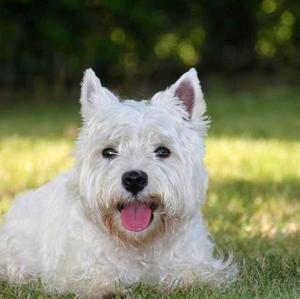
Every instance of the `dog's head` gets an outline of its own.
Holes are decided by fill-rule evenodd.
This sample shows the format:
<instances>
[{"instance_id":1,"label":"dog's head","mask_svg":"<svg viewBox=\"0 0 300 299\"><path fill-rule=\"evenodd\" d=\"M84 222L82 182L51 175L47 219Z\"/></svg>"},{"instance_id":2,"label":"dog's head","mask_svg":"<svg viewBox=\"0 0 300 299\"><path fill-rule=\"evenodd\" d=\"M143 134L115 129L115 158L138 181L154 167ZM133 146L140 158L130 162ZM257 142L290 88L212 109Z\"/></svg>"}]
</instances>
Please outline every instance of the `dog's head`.
<instances>
[{"instance_id":1,"label":"dog's head","mask_svg":"<svg viewBox=\"0 0 300 299\"><path fill-rule=\"evenodd\" d=\"M103 87L93 71L89 69L85 73L82 84L81 97L83 124L77 145L77 169L80 195L85 206L94 219L116 238L136 246L144 244L162 235L169 229L175 229L177 224L187 217L190 217L199 212L199 208L205 197L207 182L207 175L203 164L204 150L204 138L207 128L207 122L205 117L206 107L196 71L192 69L179 78L177 82L165 90L154 95L151 100L138 102L130 100L121 101L107 89Z\"/></svg>"}]
</instances>

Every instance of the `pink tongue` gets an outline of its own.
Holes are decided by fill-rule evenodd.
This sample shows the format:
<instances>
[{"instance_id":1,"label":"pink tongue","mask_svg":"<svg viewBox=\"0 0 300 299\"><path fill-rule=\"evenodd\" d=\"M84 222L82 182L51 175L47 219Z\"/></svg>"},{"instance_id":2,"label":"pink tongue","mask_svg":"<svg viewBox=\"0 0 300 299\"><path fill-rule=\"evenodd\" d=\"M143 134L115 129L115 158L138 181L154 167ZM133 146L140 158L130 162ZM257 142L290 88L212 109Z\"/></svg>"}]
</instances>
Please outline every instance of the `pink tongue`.
<instances>
[{"instance_id":1,"label":"pink tongue","mask_svg":"<svg viewBox=\"0 0 300 299\"><path fill-rule=\"evenodd\" d=\"M142 203L133 203L125 205L121 212L121 216L122 224L127 230L138 232L143 230L147 228L149 225L151 220L152 212L151 208L150 208L146 205Z\"/></svg>"}]
</instances>

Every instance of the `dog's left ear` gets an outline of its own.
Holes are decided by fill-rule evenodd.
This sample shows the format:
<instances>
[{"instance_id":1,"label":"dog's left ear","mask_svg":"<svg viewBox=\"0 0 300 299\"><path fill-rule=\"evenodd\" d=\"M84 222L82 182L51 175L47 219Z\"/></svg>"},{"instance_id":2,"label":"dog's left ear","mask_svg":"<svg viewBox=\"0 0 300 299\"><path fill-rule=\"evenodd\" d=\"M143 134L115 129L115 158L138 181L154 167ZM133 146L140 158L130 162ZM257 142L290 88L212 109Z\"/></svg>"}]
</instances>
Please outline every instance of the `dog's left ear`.
<instances>
[{"instance_id":1,"label":"dog's left ear","mask_svg":"<svg viewBox=\"0 0 300 299\"><path fill-rule=\"evenodd\" d=\"M80 99L81 105L81 114L84 119L88 119L98 111L100 111L105 106L115 102L115 103L119 102L116 96L114 95L107 89L102 86L100 81L92 69L87 69L84 74L81 86L81 95Z\"/></svg>"},{"instance_id":2,"label":"dog's left ear","mask_svg":"<svg viewBox=\"0 0 300 299\"><path fill-rule=\"evenodd\" d=\"M174 98L180 101L180 102L188 113L189 119L192 120L197 119L204 115L206 111L206 104L204 100L203 95L197 73L195 69L191 68L188 72L184 73L174 84L170 86L169 90Z\"/></svg>"}]
</instances>

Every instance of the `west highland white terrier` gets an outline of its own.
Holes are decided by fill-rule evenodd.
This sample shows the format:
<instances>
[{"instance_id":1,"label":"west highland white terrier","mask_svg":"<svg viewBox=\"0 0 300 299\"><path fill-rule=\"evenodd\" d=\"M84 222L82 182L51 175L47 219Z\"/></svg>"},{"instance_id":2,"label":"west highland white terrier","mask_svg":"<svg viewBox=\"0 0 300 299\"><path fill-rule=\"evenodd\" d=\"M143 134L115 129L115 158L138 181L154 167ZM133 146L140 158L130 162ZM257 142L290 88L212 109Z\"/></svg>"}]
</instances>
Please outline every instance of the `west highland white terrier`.
<instances>
[{"instance_id":1,"label":"west highland white terrier","mask_svg":"<svg viewBox=\"0 0 300 299\"><path fill-rule=\"evenodd\" d=\"M236 274L236 268L231 261L213 257L214 245L203 222L201 208L205 200L208 178L204 163L204 140L207 130L208 122L205 116L206 107L196 71L192 69L180 77L178 81L165 90L157 93L150 100L137 102L132 100L121 101L107 89L103 87L93 71L89 68L84 75L81 92L81 110L83 123L76 147L76 162L73 170L60 175L49 183L18 198L7 215L0 231L0 278L19 283L39 279L47 290L60 293L73 292L79 296L99 298L115 290L117 284L123 292L140 282L165 288L185 286L200 282L211 285L222 285L232 280Z\"/></svg>"}]
</instances>

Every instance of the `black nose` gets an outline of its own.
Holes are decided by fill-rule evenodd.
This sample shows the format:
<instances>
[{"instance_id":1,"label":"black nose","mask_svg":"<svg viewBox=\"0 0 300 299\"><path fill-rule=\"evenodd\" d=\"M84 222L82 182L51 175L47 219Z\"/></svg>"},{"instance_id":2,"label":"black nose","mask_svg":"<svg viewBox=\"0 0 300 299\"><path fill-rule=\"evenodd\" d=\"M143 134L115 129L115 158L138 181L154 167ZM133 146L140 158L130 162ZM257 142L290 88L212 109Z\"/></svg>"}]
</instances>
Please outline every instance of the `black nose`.
<instances>
[{"instance_id":1,"label":"black nose","mask_svg":"<svg viewBox=\"0 0 300 299\"><path fill-rule=\"evenodd\" d=\"M122 176L122 184L126 190L130 192L135 195L144 189L148 182L148 177L146 173L140 170L132 170L134 171L129 171L124 173Z\"/></svg>"}]
</instances>

